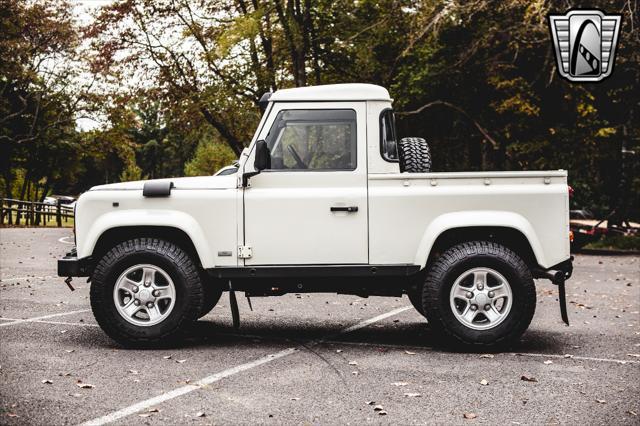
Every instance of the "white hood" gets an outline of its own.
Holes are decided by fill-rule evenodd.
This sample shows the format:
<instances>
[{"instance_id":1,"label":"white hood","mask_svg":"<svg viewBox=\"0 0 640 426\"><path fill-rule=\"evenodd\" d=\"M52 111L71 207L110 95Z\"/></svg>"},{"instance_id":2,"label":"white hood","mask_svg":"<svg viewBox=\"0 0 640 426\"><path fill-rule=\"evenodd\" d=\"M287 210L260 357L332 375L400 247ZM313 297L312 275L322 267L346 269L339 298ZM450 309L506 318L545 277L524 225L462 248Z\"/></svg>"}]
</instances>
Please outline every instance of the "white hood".
<instances>
[{"instance_id":1,"label":"white hood","mask_svg":"<svg viewBox=\"0 0 640 426\"><path fill-rule=\"evenodd\" d=\"M237 175L223 175L221 176L211 176L189 177L170 178L158 179L153 180L158 182L165 181L171 181L174 185L174 189L178 190L183 189L224 189L235 188L237 185L236 181ZM152 180L147 180L145 181L134 181L117 183L94 186L89 190L142 190L145 183Z\"/></svg>"}]
</instances>

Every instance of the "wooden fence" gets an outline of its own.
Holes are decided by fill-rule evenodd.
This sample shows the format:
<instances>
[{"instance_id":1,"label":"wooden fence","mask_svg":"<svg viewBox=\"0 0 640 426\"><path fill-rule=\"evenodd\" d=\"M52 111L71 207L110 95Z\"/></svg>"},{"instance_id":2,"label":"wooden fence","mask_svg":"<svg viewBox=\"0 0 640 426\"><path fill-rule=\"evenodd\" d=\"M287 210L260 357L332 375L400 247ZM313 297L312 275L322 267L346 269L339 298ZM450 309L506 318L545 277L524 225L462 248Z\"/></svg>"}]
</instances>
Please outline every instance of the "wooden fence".
<instances>
[{"instance_id":1,"label":"wooden fence","mask_svg":"<svg viewBox=\"0 0 640 426\"><path fill-rule=\"evenodd\" d=\"M54 226L61 227L70 223L70 220L74 219L74 210L72 206L61 204L59 199L55 204L17 200L2 198L0 210L0 226L12 225L37 226Z\"/></svg>"}]
</instances>

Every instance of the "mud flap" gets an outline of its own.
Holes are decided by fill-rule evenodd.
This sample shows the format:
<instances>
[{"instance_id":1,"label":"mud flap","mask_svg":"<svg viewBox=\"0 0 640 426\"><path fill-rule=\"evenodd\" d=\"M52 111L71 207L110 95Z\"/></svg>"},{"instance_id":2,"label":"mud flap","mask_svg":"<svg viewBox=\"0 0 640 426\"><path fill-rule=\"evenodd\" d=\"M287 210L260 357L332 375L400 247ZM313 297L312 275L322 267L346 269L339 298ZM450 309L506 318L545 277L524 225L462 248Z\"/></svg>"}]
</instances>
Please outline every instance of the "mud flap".
<instances>
[{"instance_id":1,"label":"mud flap","mask_svg":"<svg viewBox=\"0 0 640 426\"><path fill-rule=\"evenodd\" d=\"M231 309L232 314L233 328L238 329L240 325L239 310L234 290L232 289L230 284L229 293L229 301Z\"/></svg>"},{"instance_id":2,"label":"mud flap","mask_svg":"<svg viewBox=\"0 0 640 426\"><path fill-rule=\"evenodd\" d=\"M570 325L569 322L567 310L566 297L565 281L563 280L558 283L559 297L560 310L562 319L568 327Z\"/></svg>"}]
</instances>

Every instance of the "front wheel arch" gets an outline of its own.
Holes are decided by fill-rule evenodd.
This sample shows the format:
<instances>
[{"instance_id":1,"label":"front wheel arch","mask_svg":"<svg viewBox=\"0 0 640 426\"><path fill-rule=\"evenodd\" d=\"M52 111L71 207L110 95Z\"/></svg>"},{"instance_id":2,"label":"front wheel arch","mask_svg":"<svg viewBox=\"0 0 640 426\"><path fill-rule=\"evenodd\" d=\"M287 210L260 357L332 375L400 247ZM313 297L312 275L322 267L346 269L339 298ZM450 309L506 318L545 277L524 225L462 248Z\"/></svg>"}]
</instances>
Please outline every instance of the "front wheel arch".
<instances>
[{"instance_id":1,"label":"front wheel arch","mask_svg":"<svg viewBox=\"0 0 640 426\"><path fill-rule=\"evenodd\" d=\"M175 245L184 251L196 262L199 267L202 267L202 262L195 246L192 240L186 232L178 228L169 226L123 226L119 227L110 228L104 231L97 240L91 257L97 262L112 248L123 242L138 238L157 238Z\"/></svg>"}]
</instances>

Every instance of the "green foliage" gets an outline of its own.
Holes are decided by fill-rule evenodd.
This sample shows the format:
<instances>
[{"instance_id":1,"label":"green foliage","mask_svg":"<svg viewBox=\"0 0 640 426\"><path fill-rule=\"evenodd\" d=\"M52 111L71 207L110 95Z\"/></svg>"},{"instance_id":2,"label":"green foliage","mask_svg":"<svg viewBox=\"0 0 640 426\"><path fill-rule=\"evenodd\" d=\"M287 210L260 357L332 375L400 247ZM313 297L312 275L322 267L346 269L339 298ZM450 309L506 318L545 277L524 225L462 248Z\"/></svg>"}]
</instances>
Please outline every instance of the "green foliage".
<instances>
[{"instance_id":1,"label":"green foliage","mask_svg":"<svg viewBox=\"0 0 640 426\"><path fill-rule=\"evenodd\" d=\"M184 172L186 176L204 176L213 174L223 167L231 164L236 158L235 154L226 146L220 143L216 143L210 140L202 140L197 146L194 157L185 164Z\"/></svg>"},{"instance_id":2,"label":"green foliage","mask_svg":"<svg viewBox=\"0 0 640 426\"><path fill-rule=\"evenodd\" d=\"M589 244L584 248L593 249L621 250L640 251L640 236L636 235L618 235L614 236L608 236Z\"/></svg>"}]
</instances>

